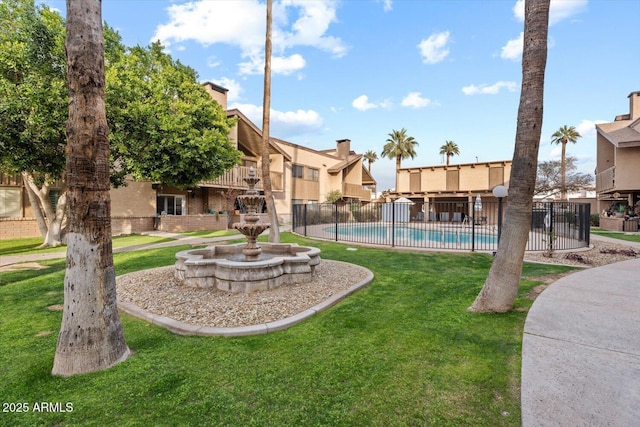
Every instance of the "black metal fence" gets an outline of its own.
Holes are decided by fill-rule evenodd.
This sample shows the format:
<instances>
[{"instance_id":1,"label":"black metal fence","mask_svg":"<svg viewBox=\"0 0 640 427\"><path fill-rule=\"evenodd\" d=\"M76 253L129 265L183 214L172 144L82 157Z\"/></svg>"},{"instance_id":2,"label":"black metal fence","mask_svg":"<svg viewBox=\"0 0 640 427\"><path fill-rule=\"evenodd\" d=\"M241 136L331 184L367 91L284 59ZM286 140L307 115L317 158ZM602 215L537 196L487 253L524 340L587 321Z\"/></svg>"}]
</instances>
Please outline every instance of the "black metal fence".
<instances>
[{"instance_id":1,"label":"black metal fence","mask_svg":"<svg viewBox=\"0 0 640 427\"><path fill-rule=\"evenodd\" d=\"M470 203L466 201L454 202L433 202L428 205L420 203L337 203L293 205L293 231L301 235L338 241L390 246L473 251L496 251L502 223L499 212L504 216L506 209L497 202ZM545 203L536 203L533 208L531 225L526 251L546 251L575 249L589 246L590 204L563 202Z\"/></svg>"}]
</instances>

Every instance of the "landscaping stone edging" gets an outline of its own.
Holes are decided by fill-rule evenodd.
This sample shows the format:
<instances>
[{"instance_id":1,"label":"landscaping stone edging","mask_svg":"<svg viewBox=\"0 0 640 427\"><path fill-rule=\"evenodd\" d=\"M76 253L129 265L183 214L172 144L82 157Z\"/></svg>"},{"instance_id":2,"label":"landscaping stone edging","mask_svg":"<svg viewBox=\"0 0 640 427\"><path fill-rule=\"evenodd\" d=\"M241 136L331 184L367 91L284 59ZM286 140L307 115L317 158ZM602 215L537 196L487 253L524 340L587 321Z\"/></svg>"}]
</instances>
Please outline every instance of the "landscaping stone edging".
<instances>
[{"instance_id":1,"label":"landscaping stone edging","mask_svg":"<svg viewBox=\"0 0 640 427\"><path fill-rule=\"evenodd\" d=\"M285 330L309 318L314 315L335 305L350 295L371 283L374 277L373 273L365 267L356 266L366 271L367 277L343 291L333 295L326 300L310 308L290 317L266 323L248 326L222 328L195 325L180 321L164 316L151 313L132 303L117 300L118 308L125 313L164 328L178 335L189 336L193 335L202 336L216 336L233 337L265 334ZM331 260L336 263L349 264L344 262Z\"/></svg>"}]
</instances>

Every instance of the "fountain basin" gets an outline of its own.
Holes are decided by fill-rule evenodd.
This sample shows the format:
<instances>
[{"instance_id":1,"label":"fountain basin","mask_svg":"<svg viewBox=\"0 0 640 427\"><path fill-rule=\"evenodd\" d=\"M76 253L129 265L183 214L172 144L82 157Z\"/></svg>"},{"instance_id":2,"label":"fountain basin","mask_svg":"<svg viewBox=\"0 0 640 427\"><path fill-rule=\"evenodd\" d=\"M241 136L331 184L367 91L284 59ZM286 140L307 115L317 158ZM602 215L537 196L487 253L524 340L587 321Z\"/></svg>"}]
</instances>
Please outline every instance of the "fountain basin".
<instances>
[{"instance_id":1,"label":"fountain basin","mask_svg":"<svg viewBox=\"0 0 640 427\"><path fill-rule=\"evenodd\" d=\"M243 254L244 243L232 245L211 246L201 249L195 249L178 252L176 256L175 271L175 278L181 284L188 287L213 288L223 291L235 293L245 293L276 288L285 284L305 283L311 280L314 268L320 263L320 250L316 248L289 244L259 243L262 253L255 259L247 260Z\"/></svg>"}]
</instances>

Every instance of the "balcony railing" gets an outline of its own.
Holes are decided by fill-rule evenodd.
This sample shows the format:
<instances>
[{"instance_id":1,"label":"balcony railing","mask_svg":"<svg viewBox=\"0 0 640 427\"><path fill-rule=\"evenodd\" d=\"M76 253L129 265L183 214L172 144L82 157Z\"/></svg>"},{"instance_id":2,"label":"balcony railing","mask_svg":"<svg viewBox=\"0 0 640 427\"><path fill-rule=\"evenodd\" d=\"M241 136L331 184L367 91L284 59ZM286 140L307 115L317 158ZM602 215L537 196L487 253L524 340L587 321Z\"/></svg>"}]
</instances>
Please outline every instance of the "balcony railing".
<instances>
[{"instance_id":1,"label":"balcony railing","mask_svg":"<svg viewBox=\"0 0 640 427\"><path fill-rule=\"evenodd\" d=\"M596 174L596 192L600 193L608 191L615 189L615 166L607 169L602 172Z\"/></svg>"},{"instance_id":2,"label":"balcony railing","mask_svg":"<svg viewBox=\"0 0 640 427\"><path fill-rule=\"evenodd\" d=\"M363 188L361 185L345 183L343 183L343 197L349 197L358 198L362 200L367 201L371 200L371 191Z\"/></svg>"},{"instance_id":3,"label":"balcony railing","mask_svg":"<svg viewBox=\"0 0 640 427\"><path fill-rule=\"evenodd\" d=\"M245 166L237 166L225 172L215 180L201 181L199 185L206 187L217 187L243 189L249 188L243 178L248 178L250 167ZM270 175L272 183L272 189L275 191L283 191L283 174L280 172L275 172L271 171ZM256 188L262 190L263 186L262 180L257 183ZM258 177L261 178L261 171L257 170Z\"/></svg>"}]
</instances>

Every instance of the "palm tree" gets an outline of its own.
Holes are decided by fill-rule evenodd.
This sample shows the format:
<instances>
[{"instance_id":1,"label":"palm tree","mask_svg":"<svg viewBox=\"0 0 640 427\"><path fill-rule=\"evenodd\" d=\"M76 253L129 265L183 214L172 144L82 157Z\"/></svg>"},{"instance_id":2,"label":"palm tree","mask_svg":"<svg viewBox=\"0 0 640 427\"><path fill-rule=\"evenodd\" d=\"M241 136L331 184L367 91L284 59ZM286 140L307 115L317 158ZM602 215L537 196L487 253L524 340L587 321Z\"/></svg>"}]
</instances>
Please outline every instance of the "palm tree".
<instances>
[{"instance_id":1,"label":"palm tree","mask_svg":"<svg viewBox=\"0 0 640 427\"><path fill-rule=\"evenodd\" d=\"M377 154L372 150L368 150L368 151L364 153L363 157L368 163L368 171L370 174L371 170L371 164L375 162L378 158Z\"/></svg>"},{"instance_id":2,"label":"palm tree","mask_svg":"<svg viewBox=\"0 0 640 427\"><path fill-rule=\"evenodd\" d=\"M569 127L564 125L555 132L552 136L551 143L561 144L562 148L561 159L561 172L560 170L561 178L561 200L566 200L566 146L568 142L576 143L578 138L581 138L580 133L576 130L574 126Z\"/></svg>"},{"instance_id":3,"label":"palm tree","mask_svg":"<svg viewBox=\"0 0 640 427\"><path fill-rule=\"evenodd\" d=\"M455 142L447 140L444 145L441 146L439 154L444 155L446 155L446 165L449 166L449 160L451 156L455 155L459 155L459 148Z\"/></svg>"},{"instance_id":4,"label":"palm tree","mask_svg":"<svg viewBox=\"0 0 640 427\"><path fill-rule=\"evenodd\" d=\"M525 0L524 44L522 58L522 81L514 151L505 219L497 252L484 285L469 310L479 312L506 312L512 310L518 293L525 249L529 234L532 212L543 111L544 82L547 52L548 23L550 0Z\"/></svg>"},{"instance_id":5,"label":"palm tree","mask_svg":"<svg viewBox=\"0 0 640 427\"><path fill-rule=\"evenodd\" d=\"M100 0L91 0L82 2L68 1L67 6L66 46L69 99L69 113L66 128L67 139L66 156L66 180L68 188L69 229L66 268L64 282L64 310L52 370L53 375L68 376L105 369L127 358L131 353L126 343L117 307L115 272L113 262L111 234L109 162L110 150L105 104L104 46Z\"/></svg>"},{"instance_id":6,"label":"palm tree","mask_svg":"<svg viewBox=\"0 0 640 427\"><path fill-rule=\"evenodd\" d=\"M396 191L397 189L397 178L398 172L401 166L401 161L409 157L413 159L416 155L415 146L419 145L417 141L411 136L407 136L406 129L402 128L400 131L394 130L388 134L389 138L387 139L380 156L396 160Z\"/></svg>"},{"instance_id":7,"label":"palm tree","mask_svg":"<svg viewBox=\"0 0 640 427\"><path fill-rule=\"evenodd\" d=\"M280 237L278 219L272 189L272 185L270 173L270 158L269 154L270 128L270 111L271 89L271 66L272 44L272 0L267 0L266 21L265 52L264 86L263 89L263 121L262 144L261 161L262 159L262 181L267 210L270 220L271 226L269 230L269 242L274 243L280 243Z\"/></svg>"}]
</instances>

